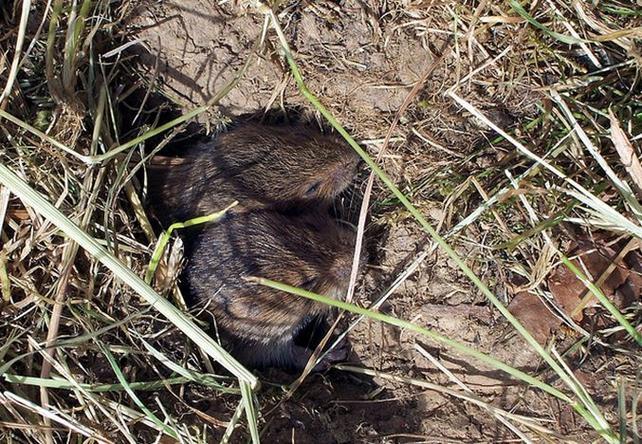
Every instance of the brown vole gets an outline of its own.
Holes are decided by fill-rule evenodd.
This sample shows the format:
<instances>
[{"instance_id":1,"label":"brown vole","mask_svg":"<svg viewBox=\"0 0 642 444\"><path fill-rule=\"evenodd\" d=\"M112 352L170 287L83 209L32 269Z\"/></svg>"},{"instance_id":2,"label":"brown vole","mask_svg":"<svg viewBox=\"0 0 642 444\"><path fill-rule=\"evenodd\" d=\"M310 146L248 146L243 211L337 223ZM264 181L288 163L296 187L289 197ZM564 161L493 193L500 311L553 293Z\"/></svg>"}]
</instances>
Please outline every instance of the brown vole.
<instances>
[{"instance_id":1,"label":"brown vole","mask_svg":"<svg viewBox=\"0 0 642 444\"><path fill-rule=\"evenodd\" d=\"M303 333L318 330L317 324L323 324L332 309L326 305L250 282L243 278L249 276L264 277L335 298L344 298L348 287L355 239L355 231L336 222L325 213L318 212L287 216L274 210L259 209L230 215L223 221L191 233L186 243L188 261L183 278L191 302L204 306L214 317L218 331L226 346L239 361L251 367L275 367L295 369L303 368L317 343L308 344L300 337Z\"/></svg>"},{"instance_id":2,"label":"brown vole","mask_svg":"<svg viewBox=\"0 0 642 444\"><path fill-rule=\"evenodd\" d=\"M149 196L162 223L169 223L207 214L219 210L235 200L240 202L239 209L264 208L304 208L306 203L314 202L315 207L327 205L350 184L360 158L342 139L335 136L323 134L318 130L302 124L275 126L247 122L238 124L218 135L210 142L187 146L182 150L180 159L172 159L171 165L163 165L163 161L152 161L149 171L150 182Z\"/></svg>"}]
</instances>

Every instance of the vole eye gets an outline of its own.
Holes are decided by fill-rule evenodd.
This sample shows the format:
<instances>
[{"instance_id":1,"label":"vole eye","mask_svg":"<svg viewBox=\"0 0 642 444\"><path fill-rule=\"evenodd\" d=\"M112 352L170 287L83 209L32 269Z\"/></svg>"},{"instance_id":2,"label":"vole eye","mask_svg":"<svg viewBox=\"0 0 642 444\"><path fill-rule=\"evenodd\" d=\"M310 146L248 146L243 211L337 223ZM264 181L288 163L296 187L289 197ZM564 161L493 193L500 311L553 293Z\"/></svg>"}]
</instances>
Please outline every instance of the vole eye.
<instances>
[{"instance_id":1,"label":"vole eye","mask_svg":"<svg viewBox=\"0 0 642 444\"><path fill-rule=\"evenodd\" d=\"M320 187L320 182L315 182L306 190L305 195L306 197L310 197L315 195L318 191Z\"/></svg>"}]
</instances>

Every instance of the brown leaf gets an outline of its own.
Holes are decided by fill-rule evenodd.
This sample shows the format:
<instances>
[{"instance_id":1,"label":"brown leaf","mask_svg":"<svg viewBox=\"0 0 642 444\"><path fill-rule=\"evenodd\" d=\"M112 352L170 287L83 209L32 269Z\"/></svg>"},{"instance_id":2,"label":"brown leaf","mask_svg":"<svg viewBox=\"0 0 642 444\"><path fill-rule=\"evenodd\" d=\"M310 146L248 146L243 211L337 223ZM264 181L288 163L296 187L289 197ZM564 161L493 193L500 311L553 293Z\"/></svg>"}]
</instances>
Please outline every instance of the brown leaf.
<instances>
[{"instance_id":1,"label":"brown leaf","mask_svg":"<svg viewBox=\"0 0 642 444\"><path fill-rule=\"evenodd\" d=\"M583 283L565 265L560 265L551 275L548 279L549 290L561 308L569 315L575 310L582 298L589 291ZM581 257L572 260L573 264L585 274L588 270L590 280L595 283L609 266L617 254L611 247L590 243L582 243L577 253ZM616 266L600 288L605 295L612 299L617 288L625 282L629 274L628 270L620 266ZM581 321L583 316L581 312L572 318L577 321ZM587 252L581 255L582 250Z\"/></svg>"},{"instance_id":2,"label":"brown leaf","mask_svg":"<svg viewBox=\"0 0 642 444\"><path fill-rule=\"evenodd\" d=\"M579 303L586 289L585 285L581 281L577 279L573 272L563 265L560 265L548 279L548 283L549 289L559 306L568 314L572 313ZM582 319L582 313L580 313L574 318L577 322ZM578 266L577 260L573 263Z\"/></svg>"},{"instance_id":3,"label":"brown leaf","mask_svg":"<svg viewBox=\"0 0 642 444\"><path fill-rule=\"evenodd\" d=\"M629 267L630 273L625 283L617 289L614 302L618 308L623 309L632 305L637 301L642 301L642 255L636 251L632 251L624 259L625 264Z\"/></svg>"},{"instance_id":4,"label":"brown leaf","mask_svg":"<svg viewBox=\"0 0 642 444\"><path fill-rule=\"evenodd\" d=\"M11 209L11 207L8 211L8 215L10 218L22 221L27 220L29 219L29 215L27 211L23 209Z\"/></svg>"},{"instance_id":5,"label":"brown leaf","mask_svg":"<svg viewBox=\"0 0 642 444\"><path fill-rule=\"evenodd\" d=\"M533 336L540 344L545 345L552 332L561 325L561 320L552 313L540 299L537 295L529 292L519 292L512 300L508 306L508 309Z\"/></svg>"}]
</instances>

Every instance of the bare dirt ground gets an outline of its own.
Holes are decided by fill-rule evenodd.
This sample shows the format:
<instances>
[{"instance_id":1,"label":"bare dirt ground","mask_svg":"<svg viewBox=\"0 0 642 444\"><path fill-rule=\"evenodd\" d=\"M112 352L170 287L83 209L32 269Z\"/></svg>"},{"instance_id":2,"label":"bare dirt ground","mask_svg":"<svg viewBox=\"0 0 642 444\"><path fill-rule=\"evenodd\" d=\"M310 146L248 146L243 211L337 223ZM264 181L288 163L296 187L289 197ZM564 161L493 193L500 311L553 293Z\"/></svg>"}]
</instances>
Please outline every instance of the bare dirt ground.
<instances>
[{"instance_id":1,"label":"bare dirt ground","mask_svg":"<svg viewBox=\"0 0 642 444\"><path fill-rule=\"evenodd\" d=\"M279 14L308 86L373 156L377 156L389 125L411 89L429 67L435 68L395 131L388 151L382 156L381 165L432 221L446 231L470 208L467 195L443 202L467 177L501 163L507 153L485 143L491 135L443 94L445 89L461 82L459 92L507 130L536 116L541 95L536 91L547 74L544 68L532 77L521 59L520 40L509 25L480 27L468 38L469 47L455 47L447 40L461 4L454 2L404 2L397 8L379 3L319 1L294 3ZM295 396L266 415L265 442L496 442L514 439L514 435L482 409L427 389L336 371L311 377ZM233 7L202 0L146 5L132 21L131 32L142 41L136 52L143 66L164 92L187 111L210 100L246 61L262 29L263 17ZM537 357L485 302L483 297L442 253L431 253L385 304L384 311L434 329L528 371L537 372ZM382 188L376 188L367 239L371 262L358 296L361 304L375 299L431 242ZM468 360L427 346L457 377L483 399L509 411L547 419L560 439L587 442L593 435L569 408L510 382L505 377ZM432 381L448 386L450 381L414 349L416 336L366 320L351 334L352 362L390 374ZM295 86L286 67L271 47L249 66L238 86L220 102L220 114L226 116L257 112L276 107L298 107L313 118L314 114ZM458 250L493 288L506 299L506 273L493 261L493 252L484 247L484 223L469 227L460 238ZM610 372L609 362L587 362L582 373L589 382L601 377L592 371L600 366L602 374ZM509 46L510 51L471 80L464 77ZM614 399L602 399L601 403L611 410ZM445 51L451 54L438 60Z\"/></svg>"}]
</instances>

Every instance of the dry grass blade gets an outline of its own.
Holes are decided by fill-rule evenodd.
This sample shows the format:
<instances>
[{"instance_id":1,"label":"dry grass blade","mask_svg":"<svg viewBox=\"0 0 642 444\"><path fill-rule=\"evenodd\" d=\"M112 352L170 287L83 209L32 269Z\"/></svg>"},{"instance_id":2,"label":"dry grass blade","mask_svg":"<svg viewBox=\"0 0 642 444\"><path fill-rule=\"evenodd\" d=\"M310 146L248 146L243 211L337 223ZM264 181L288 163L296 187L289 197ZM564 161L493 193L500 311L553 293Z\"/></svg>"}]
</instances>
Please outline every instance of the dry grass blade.
<instances>
[{"instance_id":1,"label":"dry grass blade","mask_svg":"<svg viewBox=\"0 0 642 444\"><path fill-rule=\"evenodd\" d=\"M453 397L465 400L482 408L503 419L509 419L547 435L551 434L550 430L543 427L538 424L536 419L529 417L517 415L511 413L495 407L490 404L483 401L469 392L465 393L421 380L396 376L371 369L357 367L341 364L336 367L341 370L357 373L360 373L392 381L400 382L443 393ZM522 438L526 443L531 441L525 438Z\"/></svg>"},{"instance_id":2,"label":"dry grass blade","mask_svg":"<svg viewBox=\"0 0 642 444\"><path fill-rule=\"evenodd\" d=\"M48 419L84 436L102 443L111 443L112 441L104 437L97 434L93 431L76 422L73 419L63 412L57 411L54 409L45 409L11 392L6 391L1 395L9 401L26 408Z\"/></svg>"},{"instance_id":3,"label":"dry grass blade","mask_svg":"<svg viewBox=\"0 0 642 444\"><path fill-rule=\"evenodd\" d=\"M637 188L638 194L642 193L642 166L634 148L626 135L622 129L618 120L611 109L609 109L609 118L611 125L611 136L613 144L616 149L625 168Z\"/></svg>"},{"instance_id":4,"label":"dry grass blade","mask_svg":"<svg viewBox=\"0 0 642 444\"><path fill-rule=\"evenodd\" d=\"M456 102L498 133L516 147L520 152L551 172L556 176L562 179L571 186L572 190L563 190L591 208L595 213L603 215L605 219L621 229L628 232L642 239L642 228L605 203L576 181L570 178L557 168L553 166L547 161L534 153L491 121L472 105L452 91L448 91L448 95L452 97Z\"/></svg>"},{"instance_id":5,"label":"dry grass blade","mask_svg":"<svg viewBox=\"0 0 642 444\"><path fill-rule=\"evenodd\" d=\"M428 360L449 378L454 383L462 389L466 393L473 396L474 398L473 391L443 365L423 347L418 344L415 344L415 350ZM511 420L504 415L497 412L486 403L481 403L477 404L491 413L494 416L503 424L522 440L523 442L531 444L533 441L531 440L513 424L509 421Z\"/></svg>"},{"instance_id":6,"label":"dry grass blade","mask_svg":"<svg viewBox=\"0 0 642 444\"><path fill-rule=\"evenodd\" d=\"M31 8L31 0L23 0L22 3L21 16L16 43L14 51L14 57L9 72L7 82L4 89L0 95L0 108L4 109L6 106L5 101L11 94L17 77L20 64L22 48L25 40L27 27Z\"/></svg>"},{"instance_id":7,"label":"dry grass blade","mask_svg":"<svg viewBox=\"0 0 642 444\"><path fill-rule=\"evenodd\" d=\"M639 221L642 221L642 206L635 197L627 183L622 181L613 170L606 160L599 152L583 128L578 122L563 98L560 94L553 90L550 95L556 103L561 107L571 126L575 130L585 147L594 158L610 180L615 188L620 192L624 200L629 206ZM580 188L576 188L581 191Z\"/></svg>"},{"instance_id":8,"label":"dry grass blade","mask_svg":"<svg viewBox=\"0 0 642 444\"><path fill-rule=\"evenodd\" d=\"M42 355L43 361L47 363L49 367L53 367L63 377L78 396L82 396L91 407L87 410L92 411L94 407L103 413L108 420L121 432L123 437L130 443L135 443L135 439L125 425L121 424L102 404L101 402L79 383L75 379L66 368L54 359L48 351L44 349L33 339L29 338L30 345ZM40 388L41 394L46 393L45 389L52 386L58 388L60 383L56 384L48 384L42 381L48 381L47 379L37 378L37 381L31 381ZM3 375L7 380L7 374ZM91 417L96 417L92 413Z\"/></svg>"}]
</instances>

